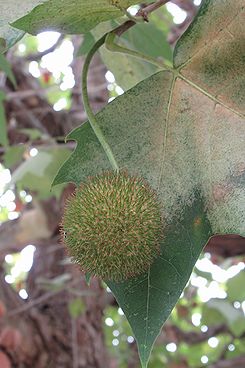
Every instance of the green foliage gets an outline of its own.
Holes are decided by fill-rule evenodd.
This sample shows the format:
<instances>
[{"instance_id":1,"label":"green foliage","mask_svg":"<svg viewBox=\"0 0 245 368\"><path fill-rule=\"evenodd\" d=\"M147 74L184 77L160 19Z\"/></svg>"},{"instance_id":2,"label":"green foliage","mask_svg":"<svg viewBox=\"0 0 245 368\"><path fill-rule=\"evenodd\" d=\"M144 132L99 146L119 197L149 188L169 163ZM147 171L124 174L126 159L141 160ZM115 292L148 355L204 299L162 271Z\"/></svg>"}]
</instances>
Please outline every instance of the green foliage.
<instances>
[{"instance_id":1,"label":"green foliage","mask_svg":"<svg viewBox=\"0 0 245 368\"><path fill-rule=\"evenodd\" d=\"M129 6L137 3L136 0L86 0L73 1L61 0L50 0L42 4L33 9L30 13L19 19L12 24L15 27L31 34L36 34L47 29L58 31L62 33L69 33L73 34L80 33L85 33L92 29L99 23L111 19L119 17L123 14L123 9L126 10Z\"/></svg>"},{"instance_id":2,"label":"green foliage","mask_svg":"<svg viewBox=\"0 0 245 368\"><path fill-rule=\"evenodd\" d=\"M167 35L169 31L169 27L165 27L162 29L159 24L159 17L155 16L149 24L138 23L121 36L119 40L119 44L130 49L142 52L150 56L158 58L162 58L170 64L172 61L172 51L167 40ZM125 90L128 90L141 81L153 74L160 69L153 65L144 61L122 53L112 53L103 46L100 49L100 54L103 61L110 71L115 75L117 84ZM98 25L92 32L96 39L100 37L103 33L110 31L116 27L119 24L112 20Z\"/></svg>"},{"instance_id":3,"label":"green foliage","mask_svg":"<svg viewBox=\"0 0 245 368\"><path fill-rule=\"evenodd\" d=\"M234 301L243 302L245 299L245 271L240 271L236 276L230 279L227 283L227 287L228 297L231 302L236 302Z\"/></svg>"},{"instance_id":4,"label":"green foliage","mask_svg":"<svg viewBox=\"0 0 245 368\"><path fill-rule=\"evenodd\" d=\"M142 366L146 367L152 347L156 337L159 333L163 324L169 316L189 278L193 267L195 265L203 246L209 238L210 232L210 226L205 216L203 216L203 204L197 192L196 199L193 204L182 211L181 216L176 217L174 223L166 227L164 231L164 239L161 245L161 253L149 270L149 271L140 277L121 283L108 283L108 285L116 297L119 304L123 310L131 326L137 340Z\"/></svg>"},{"instance_id":5,"label":"green foliage","mask_svg":"<svg viewBox=\"0 0 245 368\"><path fill-rule=\"evenodd\" d=\"M5 50L14 45L17 41L23 37L24 33L22 30L18 30L10 25L13 21L23 16L27 13L33 8L43 2L40 0L28 0L20 4L22 5L18 7L15 0L9 0L7 1L1 1L1 7L0 30L0 53L4 52Z\"/></svg>"},{"instance_id":6,"label":"green foliage","mask_svg":"<svg viewBox=\"0 0 245 368\"><path fill-rule=\"evenodd\" d=\"M64 241L75 260L81 267L85 271L108 280L123 280L145 272L159 253L159 248L162 230L162 222L160 208L155 194L143 179L129 176L124 172L107 172L91 178L86 184L82 184L77 190L75 195L70 198L66 207L63 220Z\"/></svg>"},{"instance_id":7,"label":"green foliage","mask_svg":"<svg viewBox=\"0 0 245 368\"><path fill-rule=\"evenodd\" d=\"M4 56L0 54L0 70L2 70L6 75L15 87L16 87L16 82L15 77L11 69L11 68L10 64L9 64Z\"/></svg>"},{"instance_id":8,"label":"green foliage","mask_svg":"<svg viewBox=\"0 0 245 368\"><path fill-rule=\"evenodd\" d=\"M91 32L89 32L85 34L84 35L83 41L78 51L77 56L86 55L89 51L93 45L95 41L95 40Z\"/></svg>"},{"instance_id":9,"label":"green foliage","mask_svg":"<svg viewBox=\"0 0 245 368\"><path fill-rule=\"evenodd\" d=\"M23 159L23 155L26 149L26 147L23 143L22 145L19 145L8 147L5 151L3 159L4 165L7 168L11 168L17 164Z\"/></svg>"},{"instance_id":10,"label":"green foliage","mask_svg":"<svg viewBox=\"0 0 245 368\"><path fill-rule=\"evenodd\" d=\"M49 149L40 150L36 156L30 157L21 164L13 173L11 182L9 185L13 184L17 185L19 189L28 189L32 191L36 191L39 198L47 198L53 195L58 197L62 191L62 186L60 186L51 191L50 187L54 176L61 164L70 154L69 150L62 148L57 147Z\"/></svg>"},{"instance_id":11,"label":"green foliage","mask_svg":"<svg viewBox=\"0 0 245 368\"><path fill-rule=\"evenodd\" d=\"M241 10L242 5L239 0L235 5L229 1L223 4L212 1L204 1L200 14L176 45L173 71L157 73L118 98L97 115L97 120L120 166L145 177L157 191L161 201L165 217L169 225L164 230L167 234L162 247L162 252L151 268L149 273L125 283L109 284L129 320L138 342L142 365L146 366L152 345L164 321L170 313L189 277L192 268L202 248L212 233L239 233L244 236L244 211L242 200L244 193L239 168L242 164L244 155L244 127L241 108L241 79L243 74L244 64L240 53L231 52L233 47L240 48L241 38L237 15ZM54 182L72 181L78 184L88 176L109 168L109 163L88 123L69 134L68 139L75 139L78 143L76 150L60 170ZM236 41L227 38L221 25L227 23L227 17ZM237 75L229 77L231 63ZM217 89L219 85L225 86L220 96ZM210 41L207 48L207 36L204 31L208 31ZM208 219L211 223L212 231L209 226Z\"/></svg>"},{"instance_id":12,"label":"green foliage","mask_svg":"<svg viewBox=\"0 0 245 368\"><path fill-rule=\"evenodd\" d=\"M234 308L229 302L219 299L212 299L205 305L203 313L203 324L218 324L226 321L232 333L236 336L240 337L245 330L245 321L243 312Z\"/></svg>"}]
</instances>

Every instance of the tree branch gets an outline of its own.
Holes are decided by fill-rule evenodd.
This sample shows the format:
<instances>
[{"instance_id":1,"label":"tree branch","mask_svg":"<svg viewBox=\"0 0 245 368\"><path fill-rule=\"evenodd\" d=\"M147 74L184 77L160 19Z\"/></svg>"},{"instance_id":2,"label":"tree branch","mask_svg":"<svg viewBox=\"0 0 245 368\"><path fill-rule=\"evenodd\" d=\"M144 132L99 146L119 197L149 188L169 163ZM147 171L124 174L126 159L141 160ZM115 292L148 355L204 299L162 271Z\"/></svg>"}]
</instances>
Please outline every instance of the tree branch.
<instances>
[{"instance_id":1,"label":"tree branch","mask_svg":"<svg viewBox=\"0 0 245 368\"><path fill-rule=\"evenodd\" d=\"M41 52L30 54L24 58L28 61L35 61L39 60L44 56L52 52L59 46L60 46L63 41L65 37L65 35L63 34L61 35L60 35L58 39L54 45L53 45L49 48Z\"/></svg>"},{"instance_id":2,"label":"tree branch","mask_svg":"<svg viewBox=\"0 0 245 368\"><path fill-rule=\"evenodd\" d=\"M145 7L140 9L136 15L137 16L142 16L145 21L148 21L148 15L152 12L156 10L167 3L170 0L159 0L154 3L152 3Z\"/></svg>"}]
</instances>

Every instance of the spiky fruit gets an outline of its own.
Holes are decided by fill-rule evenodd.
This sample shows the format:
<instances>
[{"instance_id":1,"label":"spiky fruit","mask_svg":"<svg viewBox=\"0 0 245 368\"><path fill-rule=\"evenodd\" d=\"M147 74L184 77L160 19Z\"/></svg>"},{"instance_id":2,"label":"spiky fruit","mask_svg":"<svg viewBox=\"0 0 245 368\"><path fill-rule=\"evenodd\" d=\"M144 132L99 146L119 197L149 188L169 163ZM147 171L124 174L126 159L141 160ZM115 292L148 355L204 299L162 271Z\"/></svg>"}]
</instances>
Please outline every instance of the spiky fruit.
<instances>
[{"instance_id":1,"label":"spiky fruit","mask_svg":"<svg viewBox=\"0 0 245 368\"><path fill-rule=\"evenodd\" d=\"M62 233L70 254L83 270L104 279L120 281L142 273L148 269L155 257L159 254L162 224L160 207L155 193L143 179L130 176L124 172L106 172L102 174L89 179L87 183L82 184L68 201L65 209L62 226Z\"/></svg>"}]
</instances>

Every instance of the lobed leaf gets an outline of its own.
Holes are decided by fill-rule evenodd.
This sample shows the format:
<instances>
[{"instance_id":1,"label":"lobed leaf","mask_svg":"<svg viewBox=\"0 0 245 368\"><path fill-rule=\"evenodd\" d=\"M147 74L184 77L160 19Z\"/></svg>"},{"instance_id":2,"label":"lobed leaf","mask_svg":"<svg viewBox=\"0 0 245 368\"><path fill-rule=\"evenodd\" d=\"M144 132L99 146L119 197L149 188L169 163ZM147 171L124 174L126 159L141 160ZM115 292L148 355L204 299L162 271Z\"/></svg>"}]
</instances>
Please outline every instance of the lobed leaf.
<instances>
[{"instance_id":1,"label":"lobed leaf","mask_svg":"<svg viewBox=\"0 0 245 368\"><path fill-rule=\"evenodd\" d=\"M210 236L216 233L236 233L245 236L245 161L245 134L243 94L245 61L240 51L244 51L244 29L242 19L244 12L243 0L204 0L199 13L190 27L177 44L175 50L173 71L162 71L148 78L116 99L97 115L98 122L121 168L126 168L130 173L143 176L157 192L162 205L162 210L165 223L165 237L163 241L161 254L145 275L120 283L108 283L130 323L138 343L142 366L146 368L152 346L162 326L178 299L188 279L199 254ZM89 176L110 168L109 162L89 124L85 123L70 134L67 138L76 140L78 144L74 152L64 164L55 179L54 184L72 181L78 185Z\"/></svg>"}]
</instances>

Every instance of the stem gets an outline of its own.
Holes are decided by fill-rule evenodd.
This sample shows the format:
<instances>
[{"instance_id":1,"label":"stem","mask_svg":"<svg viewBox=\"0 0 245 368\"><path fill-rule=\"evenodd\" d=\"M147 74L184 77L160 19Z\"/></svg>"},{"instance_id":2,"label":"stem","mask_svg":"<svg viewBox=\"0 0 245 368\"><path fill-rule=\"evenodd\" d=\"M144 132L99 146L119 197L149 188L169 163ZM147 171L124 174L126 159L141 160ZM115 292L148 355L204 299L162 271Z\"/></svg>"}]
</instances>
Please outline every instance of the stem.
<instances>
[{"instance_id":1,"label":"stem","mask_svg":"<svg viewBox=\"0 0 245 368\"><path fill-rule=\"evenodd\" d=\"M129 49L125 48L114 43L115 36L119 36L136 24L135 20L131 19L115 29L111 32L106 34L96 42L89 52L85 60L82 73L82 93L84 106L88 119L93 130L97 138L101 144L114 170L118 171L119 167L111 149L105 138L103 133L100 128L98 124L95 116L90 105L89 100L87 86L87 79L89 66L93 56L100 47L105 43L110 51L122 52L141 59L151 63L163 69L173 71L173 69L165 64L151 57ZM151 4L144 8L139 10L136 16L140 16L146 21L148 21L148 14L152 12L160 7L170 0L157 0L155 3Z\"/></svg>"},{"instance_id":2,"label":"stem","mask_svg":"<svg viewBox=\"0 0 245 368\"><path fill-rule=\"evenodd\" d=\"M93 130L97 138L101 144L104 150L113 169L117 171L119 170L119 168L112 151L104 136L104 135L100 128L98 124L95 116L90 105L89 100L87 86L87 79L89 66L93 56L96 52L105 42L107 34L106 33L103 37L98 40L90 50L85 60L82 73L82 93L84 106L88 119Z\"/></svg>"},{"instance_id":3,"label":"stem","mask_svg":"<svg viewBox=\"0 0 245 368\"><path fill-rule=\"evenodd\" d=\"M148 14L156 10L168 2L170 0L159 0L154 3L150 4L144 8L140 9L136 15L137 16L142 16L144 20L148 21Z\"/></svg>"}]
</instances>

